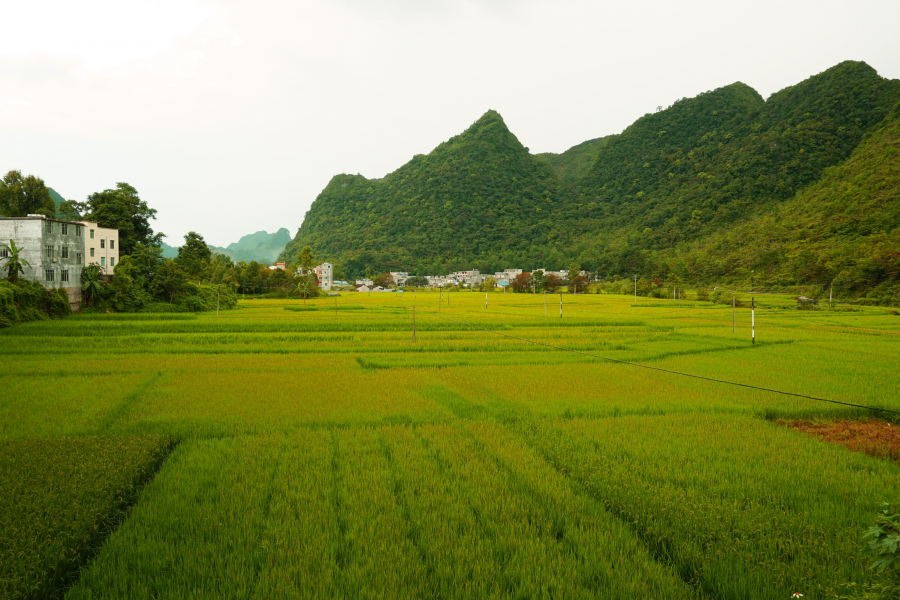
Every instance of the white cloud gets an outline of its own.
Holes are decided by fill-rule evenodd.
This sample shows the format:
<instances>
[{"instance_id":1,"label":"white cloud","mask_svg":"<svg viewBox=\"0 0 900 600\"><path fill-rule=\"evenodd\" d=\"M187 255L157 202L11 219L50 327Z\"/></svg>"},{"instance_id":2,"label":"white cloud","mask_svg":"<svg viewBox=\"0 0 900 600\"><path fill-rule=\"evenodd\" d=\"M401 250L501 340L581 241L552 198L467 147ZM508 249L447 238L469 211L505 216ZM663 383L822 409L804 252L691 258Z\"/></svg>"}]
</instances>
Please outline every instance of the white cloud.
<instances>
[{"instance_id":1,"label":"white cloud","mask_svg":"<svg viewBox=\"0 0 900 600\"><path fill-rule=\"evenodd\" d=\"M221 246L257 229L297 228L313 199L334 173L349 172L378 177L463 130L489 108L498 110L522 142L534 151L561 151L586 139L620 131L642 114L680 98L741 80L766 96L846 59L865 60L886 76L900 77L900 54L893 25L900 21L900 4L868 1L863 10L848 2L759 2L737 6L707 1L619 3L573 0L505 0L415 2L411 0L197 1L144 0L137 2L84 0L80 2L14 2L15 35L0 39L0 171L15 167L41 176L67 197L79 198L123 180L133 184L159 213L158 226L175 242L191 228Z\"/></svg>"}]
</instances>

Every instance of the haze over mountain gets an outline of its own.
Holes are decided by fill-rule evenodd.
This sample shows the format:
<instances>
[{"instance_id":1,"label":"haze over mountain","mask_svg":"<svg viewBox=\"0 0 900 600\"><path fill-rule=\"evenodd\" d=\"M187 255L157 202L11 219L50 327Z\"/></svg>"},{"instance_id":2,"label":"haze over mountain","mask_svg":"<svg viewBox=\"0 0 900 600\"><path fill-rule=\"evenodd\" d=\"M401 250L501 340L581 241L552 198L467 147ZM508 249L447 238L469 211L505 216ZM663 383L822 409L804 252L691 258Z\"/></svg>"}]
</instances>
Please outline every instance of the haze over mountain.
<instances>
[{"instance_id":1,"label":"haze over mountain","mask_svg":"<svg viewBox=\"0 0 900 600\"><path fill-rule=\"evenodd\" d=\"M281 228L277 231L270 234L265 231L261 231L243 236L236 242L224 247L208 245L214 254L219 253L228 256L235 262L249 262L254 261L269 264L274 263L277 258L284 250L287 243L291 241L290 232L285 228ZM162 243L164 257L174 258L178 256L178 247Z\"/></svg>"},{"instance_id":2,"label":"haze over mountain","mask_svg":"<svg viewBox=\"0 0 900 600\"><path fill-rule=\"evenodd\" d=\"M319 257L341 264L349 277L366 269L438 273L461 268L561 268L574 261L605 274L678 275L685 278L746 276L753 255L709 270L685 261L688 251L774 210L829 174L825 170L845 162L868 134L881 131L881 140L892 138L894 129L880 125L900 99L900 81L883 79L866 63L847 61L764 99L750 87L739 82L676 103L639 119L620 134L585 142L560 155L531 155L494 111L488 111L467 130L377 181L357 175L336 175L316 199L285 254L290 260L304 245L311 245ZM799 250L784 248L784 260L764 267L768 275L795 278L809 277L809 271L786 268ZM844 179L867 175L873 161L849 160ZM882 226L888 232L900 226L895 217L886 216ZM896 156L883 151L879 161L897 161ZM839 271L829 270L819 276L837 277Z\"/></svg>"}]
</instances>

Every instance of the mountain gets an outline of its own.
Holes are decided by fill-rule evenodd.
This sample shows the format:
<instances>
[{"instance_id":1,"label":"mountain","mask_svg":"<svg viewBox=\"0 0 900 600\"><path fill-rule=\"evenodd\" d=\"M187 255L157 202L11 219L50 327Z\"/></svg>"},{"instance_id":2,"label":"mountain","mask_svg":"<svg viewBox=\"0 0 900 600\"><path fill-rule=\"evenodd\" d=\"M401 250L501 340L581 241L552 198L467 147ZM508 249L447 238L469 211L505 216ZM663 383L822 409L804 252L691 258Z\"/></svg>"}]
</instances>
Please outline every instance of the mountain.
<instances>
[{"instance_id":1,"label":"mountain","mask_svg":"<svg viewBox=\"0 0 900 600\"><path fill-rule=\"evenodd\" d=\"M474 263L491 268L522 261L533 251L533 240L547 237L560 183L549 164L531 155L506 126L500 115L491 109L463 133L443 143L427 155L417 155L406 165L378 180L347 174L335 176L315 200L294 240L285 249L284 258L291 262L305 245L311 245L318 256L342 263L348 275L360 274L370 265L380 269L434 271L461 268Z\"/></svg>"},{"instance_id":2,"label":"mountain","mask_svg":"<svg viewBox=\"0 0 900 600\"><path fill-rule=\"evenodd\" d=\"M838 165L848 165L842 181L868 176L872 163L851 157L863 140L871 140L900 98L900 82L882 78L866 63L847 61L764 99L755 90L740 82L675 102L667 109L643 116L620 134L587 141L561 154L530 155L495 111L489 111L469 129L379 180L355 175L337 175L318 196L284 255L290 260L306 244L320 257L342 265L348 278L363 273L367 269L438 273L465 267L491 271L506 267L559 269L574 262L607 275L639 273L656 276L698 277L703 271L686 261L726 238L737 244L744 238L727 236L759 218L778 218L790 225L792 218L781 206L796 206L817 185L826 185ZM743 277L747 274L734 265L705 272L710 276ZM877 212L890 222L889 209ZM736 264L747 265L747 257L741 257ZM865 226L859 220L848 227Z\"/></svg>"},{"instance_id":3,"label":"mountain","mask_svg":"<svg viewBox=\"0 0 900 600\"><path fill-rule=\"evenodd\" d=\"M52 188L48 187L48 191L56 206L58 208L61 203L65 201L62 195L61 195Z\"/></svg>"},{"instance_id":4,"label":"mountain","mask_svg":"<svg viewBox=\"0 0 900 600\"><path fill-rule=\"evenodd\" d=\"M572 147L561 154L547 153L536 154L537 157L547 162L555 172L560 180L564 182L573 182L582 178L588 171L596 160L599 150L615 136L607 136L586 141Z\"/></svg>"},{"instance_id":5,"label":"mountain","mask_svg":"<svg viewBox=\"0 0 900 600\"><path fill-rule=\"evenodd\" d=\"M815 281L832 284L838 294L844 296L864 291L877 297L900 278L900 102L887 117L867 135L844 163L825 170L819 181L787 201L744 222L706 239L701 247L684 247L673 257L699 278L709 280L743 277L751 270L770 281L807 282Z\"/></svg>"},{"instance_id":6,"label":"mountain","mask_svg":"<svg viewBox=\"0 0 900 600\"><path fill-rule=\"evenodd\" d=\"M284 227L271 234L265 231L259 231L255 233L242 236L239 241L224 248L213 246L209 246L214 253L221 253L230 257L236 262L240 261L249 262L254 261L262 263L274 263L279 255L284 251L285 247L291 240L290 232Z\"/></svg>"}]
</instances>

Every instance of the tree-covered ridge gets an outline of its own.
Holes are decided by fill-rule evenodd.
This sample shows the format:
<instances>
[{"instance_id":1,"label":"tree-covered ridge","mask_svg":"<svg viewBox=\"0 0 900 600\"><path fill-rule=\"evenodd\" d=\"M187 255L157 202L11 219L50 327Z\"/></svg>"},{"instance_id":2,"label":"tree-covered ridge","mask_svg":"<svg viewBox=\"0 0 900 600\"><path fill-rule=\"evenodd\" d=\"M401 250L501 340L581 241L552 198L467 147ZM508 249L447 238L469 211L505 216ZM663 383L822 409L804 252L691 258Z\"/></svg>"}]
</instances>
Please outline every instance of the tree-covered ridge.
<instances>
[{"instance_id":1,"label":"tree-covered ridge","mask_svg":"<svg viewBox=\"0 0 900 600\"><path fill-rule=\"evenodd\" d=\"M610 275L663 271L688 274L684 267L670 262L688 247L702 247L706 240L771 210L822 178L825 170L846 160L866 134L880 123L900 98L900 81L883 79L865 63L847 61L764 99L751 88L739 82L674 103L671 107L643 117L620 134L586 142L560 155L530 155L492 110L469 129L378 181L350 175L337 175L315 201L296 237L285 252L289 262L298 249L310 244L322 258L343 265L346 276L361 275L368 266L374 271L397 270L436 274L469 267L491 272L507 267L560 269L578 261L584 268ZM571 179L593 157L592 165L579 180Z\"/></svg>"},{"instance_id":2,"label":"tree-covered ridge","mask_svg":"<svg viewBox=\"0 0 900 600\"><path fill-rule=\"evenodd\" d=\"M561 154L549 153L541 153L534 156L546 161L553 169L559 179L566 183L571 183L583 178L593 165L601 148L609 142L614 136L606 136L583 142L570 148Z\"/></svg>"},{"instance_id":3,"label":"tree-covered ridge","mask_svg":"<svg viewBox=\"0 0 900 600\"><path fill-rule=\"evenodd\" d=\"M438 271L462 267L473 262L500 266L531 250L535 239L546 238L557 202L558 180L550 167L543 161L534 157L508 129L498 113L489 111L464 132L441 144L428 155L417 155L407 164L380 180L370 180L358 175L340 175L333 178L313 204L295 239L285 250L285 259L291 261L302 246L311 245L322 255L345 264L347 274L357 274L370 265L382 270L401 268Z\"/></svg>"},{"instance_id":4,"label":"tree-covered ridge","mask_svg":"<svg viewBox=\"0 0 900 600\"><path fill-rule=\"evenodd\" d=\"M844 163L826 170L821 180L790 200L720 234L708 238L702 248L683 248L668 262L693 277L703 280L747 278L750 271L757 273L760 281L768 280L832 283L842 295L867 290L878 295L880 287L890 286L900 280L900 102L884 121L871 132Z\"/></svg>"},{"instance_id":5,"label":"tree-covered ridge","mask_svg":"<svg viewBox=\"0 0 900 600\"><path fill-rule=\"evenodd\" d=\"M793 87L782 90L763 102L755 91L739 83L690 99L677 102L669 109L640 119L601 150L591 171L575 188L574 193L591 207L591 201L602 209L592 229L614 232L620 243L628 230L641 238L627 244L635 249L668 247L704 235L748 216L763 205L783 201L820 177L824 169L847 158L866 130L880 122L900 96L900 82L883 79L865 63L844 62Z\"/></svg>"}]
</instances>

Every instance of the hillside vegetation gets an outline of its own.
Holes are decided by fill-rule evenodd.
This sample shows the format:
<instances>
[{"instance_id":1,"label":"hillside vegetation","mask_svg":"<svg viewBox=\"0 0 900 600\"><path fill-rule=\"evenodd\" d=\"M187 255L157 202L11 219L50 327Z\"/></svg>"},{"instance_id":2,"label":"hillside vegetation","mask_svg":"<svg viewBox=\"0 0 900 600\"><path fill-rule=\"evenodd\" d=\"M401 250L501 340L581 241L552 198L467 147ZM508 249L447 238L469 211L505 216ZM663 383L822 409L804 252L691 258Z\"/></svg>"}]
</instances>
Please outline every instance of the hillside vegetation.
<instances>
[{"instance_id":1,"label":"hillside vegetation","mask_svg":"<svg viewBox=\"0 0 900 600\"><path fill-rule=\"evenodd\" d=\"M491 271L504 267L560 269L576 261L584 268L610 276L636 273L656 277L747 279L756 264L772 267L767 273L809 279L837 277L877 232L857 217L841 219L844 245L836 262L810 247L801 262L830 266L788 270L786 260L800 250L784 245L788 240L772 236L762 258L722 257L723 246L747 239L745 231L761 218L780 220L782 228L790 230L795 209L780 206L816 205L810 186L823 191L853 180L865 190L890 171L892 128L882 123L900 99L900 81L883 79L866 63L847 61L764 99L753 89L740 82L676 102L668 108L642 117L620 134L591 140L560 154L531 155L492 110L469 129L378 181L355 175L337 175L314 202L297 235L284 251L289 260L308 244L322 257L343 265L346 276L360 275L366 269L438 273L463 267ZM897 246L889 235L899 224L887 198L880 204L864 204L871 210L887 254ZM863 139L876 140L882 141L848 161ZM708 252L716 252L715 266L708 266ZM846 201L827 209L833 212L849 206ZM829 170L846 162L840 171Z\"/></svg>"}]
</instances>

